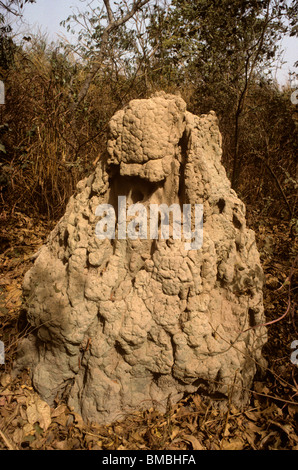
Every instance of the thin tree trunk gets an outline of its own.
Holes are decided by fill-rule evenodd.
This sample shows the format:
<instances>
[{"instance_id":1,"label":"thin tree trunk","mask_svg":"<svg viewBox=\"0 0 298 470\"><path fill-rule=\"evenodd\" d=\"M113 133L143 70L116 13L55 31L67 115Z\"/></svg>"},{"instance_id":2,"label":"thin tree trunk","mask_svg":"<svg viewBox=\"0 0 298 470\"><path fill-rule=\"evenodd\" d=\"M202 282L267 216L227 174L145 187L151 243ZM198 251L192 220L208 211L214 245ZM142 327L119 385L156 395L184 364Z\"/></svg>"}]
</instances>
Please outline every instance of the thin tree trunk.
<instances>
[{"instance_id":1,"label":"thin tree trunk","mask_svg":"<svg viewBox=\"0 0 298 470\"><path fill-rule=\"evenodd\" d=\"M237 106L235 117L234 149L233 156L233 164L232 179L231 183L234 190L238 188L240 174L241 168L241 163L239 155L239 148L240 126L240 119L244 106L247 94L249 87L259 55L263 46L265 37L265 33L267 29L269 22L269 17L271 0L269 0L267 6L267 10L264 24L261 36L256 46L258 46L252 63L249 72L249 64L251 56L249 53L245 65L245 82L244 87L240 95Z\"/></svg>"},{"instance_id":2,"label":"thin tree trunk","mask_svg":"<svg viewBox=\"0 0 298 470\"><path fill-rule=\"evenodd\" d=\"M112 10L110 6L110 0L104 0L108 18L108 24L103 33L101 39L101 44L100 49L94 61L91 66L90 70L85 80L82 85L77 98L76 102L73 102L72 111L76 109L77 107L87 94L91 84L97 74L101 68L106 51L110 34L129 21L137 11L141 9L141 8L151 0L134 0L134 1L131 7L122 18L115 20Z\"/></svg>"}]
</instances>

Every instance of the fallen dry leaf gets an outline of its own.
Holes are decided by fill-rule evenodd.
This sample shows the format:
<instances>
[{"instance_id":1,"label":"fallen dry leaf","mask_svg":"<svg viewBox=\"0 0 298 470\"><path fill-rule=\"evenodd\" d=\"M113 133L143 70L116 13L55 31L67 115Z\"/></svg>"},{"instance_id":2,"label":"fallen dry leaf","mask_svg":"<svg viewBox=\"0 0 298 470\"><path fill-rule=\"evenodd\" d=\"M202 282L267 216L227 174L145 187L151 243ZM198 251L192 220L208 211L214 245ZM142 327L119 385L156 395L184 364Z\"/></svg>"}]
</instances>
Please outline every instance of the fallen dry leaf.
<instances>
[{"instance_id":1,"label":"fallen dry leaf","mask_svg":"<svg viewBox=\"0 0 298 470\"><path fill-rule=\"evenodd\" d=\"M204 448L197 438L193 436L189 435L185 436L183 436L183 440L188 442L191 443L193 450L205 450Z\"/></svg>"},{"instance_id":2,"label":"fallen dry leaf","mask_svg":"<svg viewBox=\"0 0 298 470\"><path fill-rule=\"evenodd\" d=\"M51 410L51 417L52 419L57 417L61 415L66 413L67 409L66 405L62 404L61 404L57 406L57 408Z\"/></svg>"},{"instance_id":3,"label":"fallen dry leaf","mask_svg":"<svg viewBox=\"0 0 298 470\"><path fill-rule=\"evenodd\" d=\"M64 441L55 442L53 446L56 450L67 450L68 448L68 440L62 440Z\"/></svg>"},{"instance_id":4,"label":"fallen dry leaf","mask_svg":"<svg viewBox=\"0 0 298 470\"><path fill-rule=\"evenodd\" d=\"M171 441L174 440L179 433L180 432L180 428L177 426L175 427L173 428L175 429L173 429L170 437Z\"/></svg>"},{"instance_id":5,"label":"fallen dry leaf","mask_svg":"<svg viewBox=\"0 0 298 470\"><path fill-rule=\"evenodd\" d=\"M221 445L221 449L224 450L240 450L244 449L245 445L245 444L242 439L235 437L237 438L226 440L224 440Z\"/></svg>"},{"instance_id":6,"label":"fallen dry leaf","mask_svg":"<svg viewBox=\"0 0 298 470\"><path fill-rule=\"evenodd\" d=\"M258 421L260 417L260 413L258 412L254 412L247 410L249 411L244 412L244 415L249 419L254 422Z\"/></svg>"},{"instance_id":7,"label":"fallen dry leaf","mask_svg":"<svg viewBox=\"0 0 298 470\"><path fill-rule=\"evenodd\" d=\"M21 442L23 437L23 433L22 429L18 428L16 428L13 433L13 434L12 438L15 444L19 445Z\"/></svg>"},{"instance_id":8,"label":"fallen dry leaf","mask_svg":"<svg viewBox=\"0 0 298 470\"><path fill-rule=\"evenodd\" d=\"M0 383L2 387L5 387L10 383L11 379L11 375L7 373L4 373L0 378Z\"/></svg>"},{"instance_id":9,"label":"fallen dry leaf","mask_svg":"<svg viewBox=\"0 0 298 470\"><path fill-rule=\"evenodd\" d=\"M27 419L30 424L34 424L38 422L41 428L46 431L51 423L51 410L49 405L44 401L36 394L30 398L26 412L27 412Z\"/></svg>"}]
</instances>

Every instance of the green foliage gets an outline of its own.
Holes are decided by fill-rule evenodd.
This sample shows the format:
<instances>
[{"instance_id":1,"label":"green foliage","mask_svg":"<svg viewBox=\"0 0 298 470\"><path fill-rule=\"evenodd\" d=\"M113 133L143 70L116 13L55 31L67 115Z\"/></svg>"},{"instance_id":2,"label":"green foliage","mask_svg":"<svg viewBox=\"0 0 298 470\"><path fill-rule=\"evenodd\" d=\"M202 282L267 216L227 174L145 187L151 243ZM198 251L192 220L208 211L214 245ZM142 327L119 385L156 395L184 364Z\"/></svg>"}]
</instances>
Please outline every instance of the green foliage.
<instances>
[{"instance_id":1,"label":"green foliage","mask_svg":"<svg viewBox=\"0 0 298 470\"><path fill-rule=\"evenodd\" d=\"M2 9L2 12L0 12L0 77L1 75L1 70L7 70L13 62L13 57L15 52L16 46L10 36L12 31L9 15L12 16L21 16L22 9L26 3L35 3L36 0L26 0L22 1L18 0L5 0L0 2L0 5Z\"/></svg>"},{"instance_id":2,"label":"green foliage","mask_svg":"<svg viewBox=\"0 0 298 470\"><path fill-rule=\"evenodd\" d=\"M151 17L150 26L150 36L153 47L157 48L155 67L160 71L162 76L169 77L181 87L193 90L192 95L193 112L206 112L211 108L215 110L219 117L223 117L225 128L230 127L233 135L228 153L224 157L231 170L232 186L237 188L241 170L239 150L239 141L242 130L241 115L245 109L247 96L250 86L269 69L277 58L279 40L289 29L285 20L293 15L287 1L265 0L200 0L195 2L188 0L173 0L169 8L157 8Z\"/></svg>"},{"instance_id":3,"label":"green foliage","mask_svg":"<svg viewBox=\"0 0 298 470\"><path fill-rule=\"evenodd\" d=\"M239 87L239 81L244 80L248 69L254 61L257 53L257 64L259 68L270 65L274 59L277 51L277 42L281 34L285 32L285 27L282 21L285 7L284 2L280 2L278 7L267 1L262 2L254 0L245 1L241 0L202 0L195 2L184 0L173 0L171 6L168 10L158 8L151 18L150 32L152 44L158 46L158 51L155 57L160 59L161 66L167 68L171 67L178 81L187 81L197 86L226 88L230 91ZM259 50L261 38L262 42Z\"/></svg>"},{"instance_id":4,"label":"green foliage","mask_svg":"<svg viewBox=\"0 0 298 470\"><path fill-rule=\"evenodd\" d=\"M298 36L298 0L293 0L288 8L288 12L289 30L290 36Z\"/></svg>"}]
</instances>

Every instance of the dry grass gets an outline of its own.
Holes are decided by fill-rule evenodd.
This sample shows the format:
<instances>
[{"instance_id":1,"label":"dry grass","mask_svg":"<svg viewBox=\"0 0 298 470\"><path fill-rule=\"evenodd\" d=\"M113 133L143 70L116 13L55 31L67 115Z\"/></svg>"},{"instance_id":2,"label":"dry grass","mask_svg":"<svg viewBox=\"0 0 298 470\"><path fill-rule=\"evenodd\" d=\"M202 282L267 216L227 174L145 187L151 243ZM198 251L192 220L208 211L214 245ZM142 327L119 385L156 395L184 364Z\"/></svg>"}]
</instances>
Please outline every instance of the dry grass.
<instances>
[{"instance_id":1,"label":"dry grass","mask_svg":"<svg viewBox=\"0 0 298 470\"><path fill-rule=\"evenodd\" d=\"M119 422L107 427L85 422L62 401L49 409L44 406L46 415L35 421L30 413L30 406L38 399L27 372L12 378L13 364L19 339L27 333L27 325L22 311L21 286L24 274L30 268L32 255L44 242L47 235L61 215L78 181L91 172L105 147L107 124L111 116L132 98L145 97L162 83L165 91L174 92L180 87L167 84L164 77L148 90L139 76L129 80L112 74L109 69L102 71L90 88L86 101L76 109L72 104L87 71L57 49L47 47L39 40L34 40L27 51L17 50L13 65L7 70L0 70L6 85L6 106L0 109L0 143L6 147L0 154L1 169L0 190L1 225L0 236L2 272L0 276L0 337L6 348L6 364L0 367L0 449L137 449L141 450L168 449L298 449L297 426L297 368L290 360L290 343L298 338L297 323L294 313L297 302L297 266L292 266L298 250L295 228L297 205L295 137L297 130L294 110L287 96L268 88L266 93L255 88L248 100L249 110L242 123L242 138L243 178L238 190L248 209L248 225L255 230L266 278L264 297L267 320L271 321L283 315L289 305L288 313L282 320L269 326L269 340L263 351L269 363L265 377L257 379L250 391L250 403L244 410L238 410L231 406L221 413L207 398L194 393L174 406L169 402L167 413L161 414L154 409L119 418ZM224 139L224 162L227 169L231 168L231 152L233 132L230 120L219 117ZM189 105L194 107L196 90L190 87L181 93ZM290 221L286 199L294 216ZM292 269L291 284L287 281ZM200 112L200 105L192 112ZM266 166L260 158L265 158Z\"/></svg>"}]
</instances>

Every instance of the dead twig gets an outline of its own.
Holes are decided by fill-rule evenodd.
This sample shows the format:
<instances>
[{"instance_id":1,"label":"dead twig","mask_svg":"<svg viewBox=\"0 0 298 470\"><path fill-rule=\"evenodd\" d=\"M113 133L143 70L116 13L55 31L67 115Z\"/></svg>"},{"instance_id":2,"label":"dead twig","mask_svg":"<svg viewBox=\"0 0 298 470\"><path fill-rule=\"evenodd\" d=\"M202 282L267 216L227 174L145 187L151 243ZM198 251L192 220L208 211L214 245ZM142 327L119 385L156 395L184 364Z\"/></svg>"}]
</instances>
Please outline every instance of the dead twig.
<instances>
[{"instance_id":1,"label":"dead twig","mask_svg":"<svg viewBox=\"0 0 298 470\"><path fill-rule=\"evenodd\" d=\"M259 327L265 327L271 325L280 321L286 317L290 311L291 307L291 279L294 273L295 266L298 260L298 256L297 256L294 261L291 268L290 273L283 285L276 290L276 292L280 291L287 283L289 287L288 292L289 290L288 297L288 301L287 308L284 314L283 314L278 318L268 322L261 324L255 325L243 331L243 333L248 331L252 329L255 329ZM294 302L292 308L294 309L296 305Z\"/></svg>"},{"instance_id":2,"label":"dead twig","mask_svg":"<svg viewBox=\"0 0 298 470\"><path fill-rule=\"evenodd\" d=\"M8 449L11 450L16 450L16 449L4 433L0 430L0 436Z\"/></svg>"}]
</instances>

